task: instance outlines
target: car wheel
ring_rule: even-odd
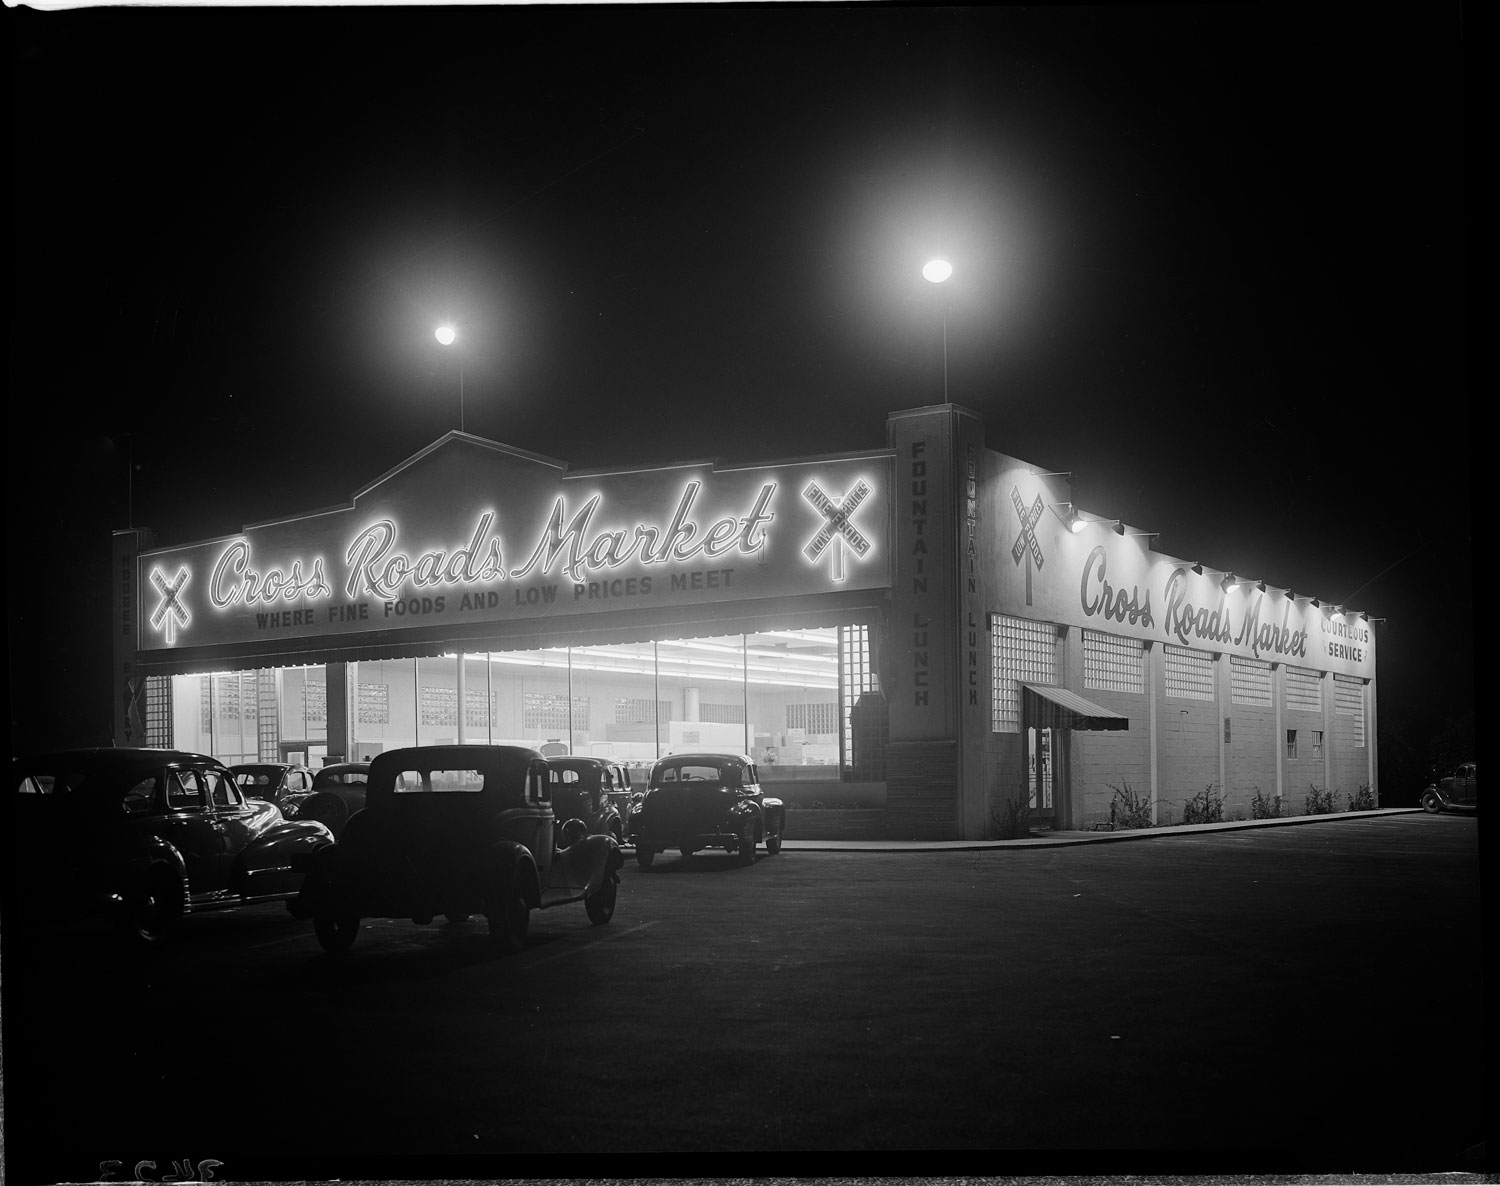
[[[597,891],[585,899],[586,912],[593,925],[603,925],[610,921],[615,909],[618,885],[613,874],[607,874],[603,882]]]
[[[768,856],[777,854],[781,849],[782,843],[782,839],[778,824],[776,830],[766,836],[765,841],[765,848]]]
[[[357,937],[361,921],[357,916],[320,911],[314,918],[314,926],[316,937],[325,951],[331,954],[342,954],[348,951]]]
[[[749,865],[754,863],[757,846],[753,830],[746,837],[742,837],[739,846],[739,855],[742,862]]]
[[[655,854],[653,850],[649,847],[637,842],[636,847],[636,854],[638,865],[643,868],[650,868],[653,863]]]
[[[508,881],[497,888],[495,901],[491,903],[486,912],[492,943],[500,954],[513,954],[523,950],[527,942],[530,909],[522,879],[522,871],[518,866],[510,873]]]
[[[1435,814],[1440,812],[1442,807],[1442,802],[1438,795],[1433,792],[1428,792],[1423,795],[1422,802],[1422,807],[1426,812]]]
[[[148,871],[140,886],[126,898],[125,920],[126,935],[136,942],[147,945],[160,944],[183,913],[183,888],[180,879],[170,870],[158,867]]]

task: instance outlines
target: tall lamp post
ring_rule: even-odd
[[[922,268],[922,274],[926,280],[935,285],[941,285],[950,278],[953,272],[952,265],[944,259],[939,258],[928,261]],[[943,301],[942,308],[943,358],[944,376],[944,401],[946,404],[948,397],[947,334],[946,335],[947,302]]]
[[[436,339],[444,346],[453,346],[457,339],[456,330],[451,326],[446,324],[437,328],[435,332]],[[461,358],[459,365],[460,408],[459,427],[461,432],[464,431],[463,386],[463,372]]]

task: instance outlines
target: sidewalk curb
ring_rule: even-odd
[[[1072,832],[1055,835],[1042,835],[1010,840],[899,841],[891,840],[811,840],[783,839],[783,850],[801,852],[853,852],[886,853],[941,851],[979,851],[997,849],[1055,848],[1079,845],[1141,840],[1268,827],[1291,826],[1403,814],[1422,814],[1421,807],[1392,808],[1204,824],[1182,825],[1101,832]]]

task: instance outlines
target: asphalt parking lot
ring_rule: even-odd
[[[1130,1168],[1417,1171],[1481,1169],[1484,1045],[1462,1015],[1483,998],[1478,819],[1387,814],[1287,827],[1198,832],[1121,843],[890,852],[787,850],[747,867],[720,853],[661,857],[649,872],[627,860],[614,921],[593,928],[578,904],[533,914],[530,947],[515,958],[494,958],[483,925],[369,921],[347,958],[324,957],[310,929],[273,905],[191,918],[166,951],[123,953],[98,924],[70,924],[22,952],[7,941],[4,986],[7,1163],[11,1182],[93,1180],[102,1164],[218,1160],[218,1180],[278,1177],[434,1177],[429,1161],[514,1177],[517,1154],[577,1154],[570,1167],[656,1152],[791,1154],[758,1162],[769,1175],[811,1150],[1006,1150],[1005,1165],[1066,1171],[1113,1158]],[[1432,1009],[1433,986],[1454,1009]]]

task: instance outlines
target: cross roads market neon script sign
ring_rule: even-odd
[[[306,545],[293,554],[284,540],[252,541],[251,532],[219,544],[197,545],[143,558],[148,592],[156,597],[141,643],[144,648],[210,644],[288,634],[312,634],[436,624],[456,618],[497,620],[600,609],[792,594],[842,586],[876,587],[889,581],[884,563],[870,563],[883,549],[854,520],[878,487],[865,473],[797,483],[801,497],[778,511],[778,497],[786,483],[762,480],[743,490],[733,508],[707,513],[704,481],[685,481],[664,515],[611,524],[605,494],[596,492],[575,503],[559,494],[524,536],[522,548],[510,551],[503,514],[492,506],[477,511],[453,543],[442,546],[410,546],[397,513],[346,513],[357,525],[333,547]],[[782,525],[801,533],[794,563],[777,551]],[[846,572],[845,552],[862,573]],[[883,521],[878,509],[866,508],[875,525]],[[278,560],[267,565],[259,557],[273,550]],[[196,597],[201,613],[189,609],[189,596]]]

